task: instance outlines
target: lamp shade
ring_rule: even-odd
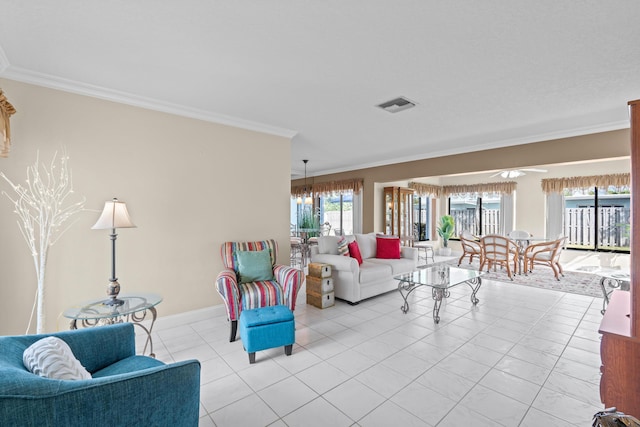
[[[97,222],[92,227],[92,229],[105,229],[128,228],[132,228],[136,227],[132,222],[128,213],[125,203],[114,198],[113,201],[107,201],[101,214]]]

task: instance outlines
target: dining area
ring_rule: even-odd
[[[477,236],[467,231],[463,231],[459,236],[463,252],[458,261],[459,267],[465,259],[471,264],[475,259],[479,262],[480,270],[495,270],[499,266],[504,269],[508,278],[512,280],[515,274],[526,275],[533,273],[535,265],[550,267],[554,275],[555,279],[559,281],[564,274],[560,261],[560,256],[566,241],[566,236],[560,236],[553,240],[535,237],[523,230],[514,230],[507,235],[491,234],[483,236]]]
[[[339,236],[340,230],[331,228],[333,227],[329,222],[325,222],[316,227],[298,227],[294,224],[291,224],[290,233],[290,242],[291,246],[290,257],[290,265],[302,268],[306,267],[310,258],[310,247],[318,244],[318,236],[328,236],[332,232]]]

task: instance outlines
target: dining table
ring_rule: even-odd
[[[515,242],[518,248],[518,274],[522,275],[524,267],[524,255],[525,251],[529,245],[537,243],[550,242],[551,240],[544,238],[535,238],[531,236],[524,238],[513,238],[506,236],[510,239]],[[528,274],[525,270],[524,275]]]

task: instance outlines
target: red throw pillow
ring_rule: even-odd
[[[359,266],[360,265],[364,262],[363,261],[359,248],[359,247],[356,241],[354,241],[348,244],[349,252],[350,256],[358,261]]]
[[[377,248],[376,253],[376,258],[385,259],[400,259],[400,239],[396,237],[397,238],[381,237],[376,237],[376,244]]]

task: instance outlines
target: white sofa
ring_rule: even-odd
[[[410,247],[401,247],[401,259],[376,259],[376,233],[356,234],[352,236],[345,236],[349,242],[357,241],[364,262],[360,266],[357,260],[349,256],[343,256],[338,253],[338,236],[322,236],[318,238],[318,244],[311,247],[311,262],[330,264],[332,268],[332,275],[335,293],[335,297],[354,304],[371,297],[397,289],[399,283],[392,278],[395,275],[416,270],[418,262],[418,249]]]

